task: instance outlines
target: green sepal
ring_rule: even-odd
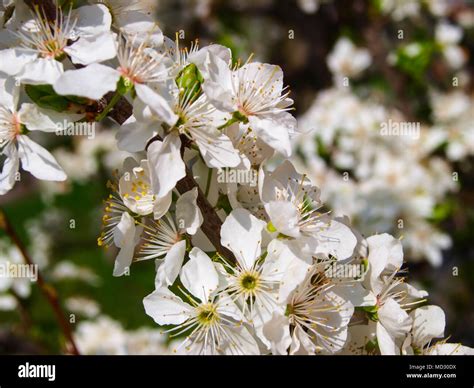
[[[178,75],[176,79],[176,83],[180,90],[180,96],[188,99],[190,95],[190,101],[194,101],[202,93],[201,86],[204,80],[200,72],[195,64],[191,63],[184,68]]]
[[[133,81],[132,83],[129,79],[122,77],[121,76],[119,80],[117,83],[117,93],[124,95],[126,94],[133,89]]]
[[[267,230],[271,233],[277,232],[277,230],[271,221],[270,220],[267,224]]]
[[[366,312],[368,319],[372,321],[376,322],[379,320],[378,315],[378,306],[363,306],[361,309]]]

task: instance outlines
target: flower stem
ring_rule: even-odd
[[[239,121],[237,118],[233,117],[226,122],[222,125],[217,128],[217,129],[221,130],[226,128]]]
[[[120,92],[116,92],[110,101],[101,113],[96,117],[96,121],[99,122],[103,120],[114,107],[119,101],[121,99],[122,95]]]
[[[75,355],[80,355],[79,351],[74,340],[71,327],[60,304],[57,293],[53,286],[47,283],[38,269],[37,276],[37,283],[41,291],[52,308],[56,319],[65,337],[69,343],[71,348],[71,353]],[[20,251],[24,259],[25,263],[31,266],[35,264],[34,263],[28,253],[4,211],[0,209],[0,228],[3,229]]]

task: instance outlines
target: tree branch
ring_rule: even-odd
[[[201,211],[203,218],[203,223],[201,227],[203,232],[219,253],[231,263],[236,263],[236,259],[232,252],[221,244],[220,237],[220,233],[222,222],[215,209],[209,202],[207,198],[193,177],[192,170],[186,166],[186,176],[177,182],[176,188],[180,194],[182,194],[195,188],[196,187],[198,191],[197,204]],[[181,151],[182,156],[189,141],[186,137],[182,136],[181,139],[182,142]],[[157,140],[162,141],[161,135],[156,135],[149,140],[145,148],[147,150],[150,144]]]
[[[133,108],[131,104],[127,100],[125,97],[121,97],[110,112],[108,113],[107,117],[114,119],[117,123],[121,125],[131,116],[133,112]],[[105,95],[104,98],[106,101],[106,106],[111,101],[114,95],[114,92],[110,92]]]
[[[197,204],[202,212],[203,218],[202,230],[219,253],[230,262],[235,263],[236,261],[233,253],[221,244],[220,233],[222,223],[218,215],[215,210],[209,202],[203,192],[194,179],[191,170],[186,167],[186,176],[177,183],[176,187],[181,195],[197,186],[198,193]]]
[[[74,340],[71,327],[60,304],[56,290],[49,284],[46,282],[38,269],[37,276],[37,283],[41,291],[52,308],[56,319],[61,329],[71,348],[70,353],[76,355],[80,354]],[[0,226],[10,238],[20,251],[24,259],[25,263],[31,266],[34,264],[26,249],[23,245],[20,239],[4,211],[0,209]]]

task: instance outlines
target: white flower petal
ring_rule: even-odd
[[[19,97],[20,91],[20,87],[17,83],[14,77],[8,77],[4,78],[0,76],[0,105],[6,108],[12,112],[15,112],[18,104]]]
[[[377,337],[377,341],[380,351],[382,355],[399,355],[400,351],[393,338],[380,322],[377,322],[376,329]]]
[[[278,99],[281,95],[283,87],[283,72],[281,66],[258,62],[251,62],[241,67],[236,71],[239,73],[239,79],[248,82],[252,82],[262,95],[265,95],[266,99],[271,100]]]
[[[232,251],[242,267],[249,270],[254,264],[256,259],[260,257],[261,253],[262,235],[262,231],[265,226],[265,222],[258,219],[245,209],[241,208],[232,211],[225,220],[221,228],[221,243]]]
[[[179,229],[183,229],[189,234],[194,235],[203,222],[203,217],[201,212],[197,204],[198,191],[197,186],[191,190],[185,193],[180,196],[176,203],[176,217]]]
[[[33,62],[37,57],[37,53],[33,52],[35,51],[19,48],[8,48],[10,49],[0,50],[0,72],[13,76],[16,75],[22,71],[26,64]]]
[[[182,267],[181,271],[180,278],[185,288],[193,295],[200,299],[201,303],[207,303],[211,294],[217,289],[219,282],[218,274],[209,256],[200,249],[195,247],[190,251],[189,256],[190,260]]]
[[[368,257],[370,282],[372,289],[376,294],[379,294],[383,285],[380,280],[380,276],[385,270],[392,271],[398,270],[401,266],[403,262],[403,250],[400,241],[395,239],[394,237],[387,234],[383,234],[379,235],[375,235],[367,238],[369,253]]]
[[[208,167],[214,168],[225,167],[235,167],[239,165],[241,161],[239,154],[233,145],[231,139],[216,128],[212,127],[202,127],[190,129],[191,135],[198,146],[201,153]]]
[[[262,267],[262,276],[266,279],[277,282],[280,284],[278,300],[286,301],[291,292],[304,280],[313,261],[311,255],[304,256],[301,254],[296,255],[290,247],[291,242],[275,239],[270,242],[267,248],[268,253]]]
[[[309,334],[302,329],[301,326],[297,326],[293,333],[292,339],[292,343],[290,349],[290,354],[294,355],[295,354],[299,354],[303,355],[308,354],[313,355],[316,351],[316,346],[311,339]]]
[[[153,90],[149,86],[142,84],[135,84],[135,88],[137,95],[145,104],[149,105],[152,110],[159,116],[159,118],[172,127],[175,124],[179,117],[174,113],[166,99],[162,96]]]
[[[81,37],[70,46],[66,47],[64,51],[71,57],[71,61],[75,64],[87,65],[100,62],[114,58],[116,55],[116,47],[115,38],[113,34],[109,32],[105,32],[98,35],[87,37]]]
[[[163,259],[159,259],[160,262],[157,271],[155,279],[155,288],[166,287],[172,285],[178,276],[182,266],[185,255],[186,249],[186,240],[181,240],[172,246]]]
[[[376,335],[376,328],[377,324],[371,320],[368,325],[362,324],[358,324],[349,326],[348,331],[349,338],[344,349],[342,350],[342,354],[347,355],[365,355],[368,353],[367,348],[367,344],[370,342],[374,342]]]
[[[114,232],[114,244],[121,249],[115,261],[113,276],[121,276],[128,272],[129,272],[131,263],[132,263],[135,246],[136,240],[135,242],[136,228],[135,221],[131,215],[126,212],[123,212],[120,222],[116,226]]]
[[[409,314],[413,321],[413,343],[420,348],[422,348],[434,338],[440,338],[444,336],[445,322],[445,315],[442,309],[437,306],[431,305],[417,308]]]
[[[22,70],[16,77],[23,83],[36,85],[47,84],[54,84],[63,73],[63,67],[62,63],[52,59],[39,58],[34,61],[28,63],[24,66]]]
[[[155,220],[157,220],[164,216],[168,211],[171,205],[172,201],[172,191],[170,191],[162,197],[159,197],[155,198],[155,204],[153,210],[153,216]]]
[[[377,298],[374,293],[366,289],[359,283],[350,283],[346,285],[343,282],[338,288],[337,293],[345,299],[350,301],[353,305],[357,307],[366,306],[375,306],[377,302]]]
[[[138,122],[133,118],[131,118],[119,128],[116,134],[117,145],[120,150],[131,152],[137,152],[144,151],[147,143],[156,133],[154,128],[156,124],[155,125]]]
[[[72,20],[77,19],[73,33],[75,36],[93,36],[110,30],[112,22],[112,17],[107,7],[102,4],[96,4],[94,5],[82,6],[72,11]]]
[[[23,103],[20,109],[19,114],[20,121],[31,131],[37,130],[45,132],[55,132],[64,129],[64,123],[70,123],[82,116],[80,115],[63,114],[52,110],[43,109],[31,103]]]
[[[187,59],[190,63],[194,63],[198,68],[205,79],[209,77],[207,73],[207,64],[209,60],[208,55],[212,55],[217,57],[221,59],[224,63],[229,64],[231,63],[232,55],[231,50],[227,47],[217,44],[212,44],[202,48],[196,52],[190,54]]]
[[[332,255],[339,260],[343,260],[351,257],[357,244],[357,239],[356,237],[349,227],[342,223],[335,220],[329,220],[329,225],[325,226],[317,235],[318,244],[316,249],[316,253],[323,253]]]
[[[400,283],[399,287],[404,294],[412,300],[415,300],[427,297],[428,296],[428,292],[424,290],[419,290],[408,283],[405,282],[401,284]]]
[[[384,303],[383,306],[378,309],[378,315],[379,321],[384,327],[390,335],[395,338],[400,338],[404,336],[410,329],[412,324],[412,320],[406,312],[395,300],[391,298],[387,298]]]
[[[256,341],[249,332],[246,327],[242,326],[238,326],[234,327],[226,327],[226,333],[228,336],[228,341],[222,346],[225,346],[224,350],[224,354],[229,355],[259,355],[260,353],[258,345]]]
[[[133,10],[120,14],[118,17],[118,23],[121,25],[120,30],[129,36],[133,36],[134,42],[138,45],[145,41],[147,42],[147,45],[155,48],[159,47],[163,44],[164,40],[163,34],[152,17],[143,13],[143,12]]]
[[[224,292],[219,294],[218,305],[218,313],[222,314],[232,318],[238,322],[241,322],[245,320],[243,313],[241,310],[233,300],[231,296]],[[225,281],[222,277],[219,282]],[[221,270],[225,271],[222,266],[221,264]],[[220,283],[221,287],[223,285]]]
[[[377,260],[386,265],[382,269],[387,269],[389,272],[401,268],[403,261],[403,249],[400,240],[396,239],[391,235],[384,233],[385,234],[375,235],[367,238],[367,240],[369,251],[369,261],[375,263]],[[380,274],[379,270],[375,271]],[[372,260],[370,259],[372,254]]]
[[[76,70],[71,70],[67,71],[61,75],[53,86],[54,90],[61,95],[71,95],[89,98],[94,100],[98,100],[108,92],[115,91],[117,87],[117,83],[120,77],[119,72],[109,67],[99,64],[92,64],[84,68]]]
[[[0,195],[7,193],[14,185],[16,181],[16,174],[19,169],[19,158],[18,153],[14,145],[10,144],[3,152],[7,157],[4,162],[0,176]]]
[[[176,185],[176,183],[186,175],[185,166],[180,154],[181,141],[177,135],[172,133],[167,136],[166,137],[163,142],[159,141],[152,142],[148,148],[147,154],[150,167],[150,173],[153,190],[157,197],[163,197],[169,193]]]
[[[299,212],[294,203],[287,201],[272,201],[265,204],[265,210],[271,221],[276,230],[284,235],[296,238],[300,237],[300,231],[298,223],[299,219]]]
[[[286,316],[276,313],[274,313],[271,320],[266,323],[263,328],[263,333],[270,343],[271,345],[271,350],[273,355],[284,355],[288,353],[288,349],[292,343],[292,339],[290,333],[290,329],[289,320]]]
[[[287,112],[279,112],[279,113],[256,116],[252,116],[248,117],[250,126],[261,140],[281,154],[285,157],[289,157],[291,154],[291,150],[290,133],[294,133],[296,126],[296,120],[292,115]]]
[[[212,104],[219,110],[226,112],[233,112],[237,110],[233,100],[232,72],[229,67],[229,63],[224,61],[220,57],[209,52],[204,67],[201,72],[205,77],[205,81],[202,86],[204,92]]]
[[[191,317],[192,311],[191,306],[184,302],[178,297],[166,288],[163,287],[156,290],[144,298],[143,302],[146,314],[152,317],[157,324],[162,325],[177,325],[182,323]]]
[[[45,149],[24,135],[20,135],[18,138],[18,152],[21,163],[23,169],[30,172],[34,176],[39,179],[54,181],[64,181],[67,177],[63,170],[58,164],[55,158]]]

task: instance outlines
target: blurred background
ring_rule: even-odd
[[[219,43],[233,48],[234,61],[252,59],[281,65],[294,102],[300,133],[294,137],[294,162],[320,187],[323,200],[335,215],[348,215],[358,230],[365,235],[388,232],[402,239],[409,282],[430,292],[429,302],[443,307],[447,318],[446,336],[452,341],[474,346],[474,163],[474,0],[440,0],[194,0],[136,1],[144,11],[155,15],[165,35],[172,38],[179,32],[183,47],[198,39],[200,44]],[[125,155],[115,145],[115,128],[110,124],[97,129],[97,137],[45,137],[40,144],[48,145],[69,176],[69,181],[61,184],[36,181],[24,173],[21,183],[0,199],[0,204],[45,277],[55,288],[74,329],[81,352],[91,354],[165,353],[164,338],[143,311],[142,298],[154,289],[154,263],[144,261],[133,267],[132,276],[112,277],[114,253],[98,247],[96,241],[100,233],[104,199],[108,196],[107,182],[115,169],[120,168]],[[17,282],[0,282],[0,353],[60,353],[65,341],[48,305],[35,284]],[[6,235],[0,237],[0,261],[21,261],[21,255]],[[417,131],[410,134],[382,133],[382,127],[406,124]]]

